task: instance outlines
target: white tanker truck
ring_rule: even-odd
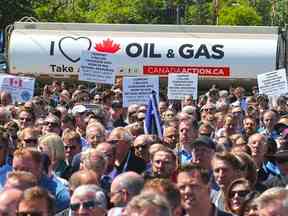
[[[26,74],[43,77],[78,78],[81,50],[88,50],[113,54],[117,60],[118,75],[123,76],[158,75],[165,78],[170,73],[198,73],[200,80],[200,84],[207,81],[222,85],[235,81],[245,83],[254,83],[258,74],[271,71],[280,68],[287,68],[288,57],[287,38],[287,31],[277,27],[221,26],[165,25],[115,24],[62,23],[16,22],[6,36],[6,53],[10,74]]]

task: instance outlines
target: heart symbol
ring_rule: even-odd
[[[82,50],[90,50],[92,44],[90,39],[86,37],[79,37],[75,38],[70,36],[68,36],[60,39],[59,44],[58,44],[60,52],[70,61],[75,63],[79,61],[80,59],[80,57],[79,56]],[[79,55],[76,55],[78,54],[79,52]]]

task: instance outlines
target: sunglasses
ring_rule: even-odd
[[[239,197],[243,198],[251,191],[245,190],[241,190],[243,191],[231,191],[230,195],[230,199],[231,198],[235,197],[236,193],[238,196]]]
[[[116,144],[120,141],[122,140],[111,140],[107,142],[111,144],[113,145]]]
[[[58,127],[59,124],[56,122],[50,122],[47,121],[43,123],[48,126],[49,125],[51,125],[51,127]]]
[[[94,200],[90,200],[82,203],[76,203],[70,204],[70,208],[72,211],[76,211],[80,209],[81,206],[81,204],[84,209],[91,209],[96,207],[100,204],[98,203]]]
[[[134,146],[134,149],[145,149],[149,146],[147,145],[137,145],[139,146]]]
[[[24,142],[27,143],[37,143],[38,140],[36,139],[24,139]]]
[[[16,216],[42,216],[42,213],[40,212],[18,212],[17,211]]]
[[[72,145],[65,145],[64,148],[65,150],[72,149],[70,150],[75,150],[76,148],[76,146]]]

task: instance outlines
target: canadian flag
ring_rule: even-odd
[[[15,87],[22,87],[22,80],[17,78],[10,78],[10,86]]]

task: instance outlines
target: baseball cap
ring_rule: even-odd
[[[122,108],[122,104],[119,100],[116,100],[112,101],[111,108],[112,106],[112,109]]]
[[[194,148],[200,146],[204,146],[211,149],[215,150],[216,148],[216,146],[212,139],[207,136],[203,135],[201,136],[199,136],[196,140],[192,142],[192,148]]]
[[[86,112],[89,110],[83,105],[77,105],[73,107],[71,112],[73,116],[77,115],[77,114]]]

